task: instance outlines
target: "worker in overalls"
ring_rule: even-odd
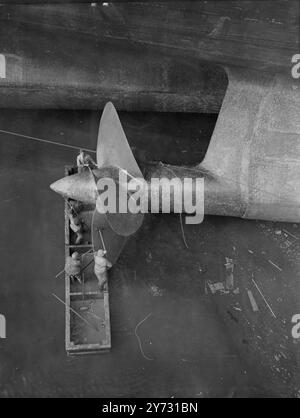
[[[70,229],[77,235],[75,243],[76,245],[80,244],[83,239],[83,224],[78,214],[72,206],[70,205],[67,211],[70,223]]]
[[[99,286],[101,291],[104,290],[104,286],[107,281],[107,270],[112,267],[112,265],[110,261],[105,257],[106,251],[102,250],[98,250],[94,257],[95,261],[94,271],[96,276],[98,280]]]
[[[80,173],[89,168],[92,169],[97,168],[97,165],[90,155],[85,153],[83,149],[80,149],[80,151],[77,157],[77,163],[78,173]]]
[[[71,280],[77,280],[80,284],[81,282],[81,258],[78,252],[74,252],[71,256],[66,257],[65,271],[69,276]]]

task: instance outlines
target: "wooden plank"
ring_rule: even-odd
[[[254,312],[258,312],[259,310],[258,306],[251,290],[247,290],[247,292],[252,308]]]
[[[101,294],[100,293],[95,291],[90,291],[92,292],[70,292],[70,296],[92,296],[90,295],[95,296],[101,296]]]
[[[70,248],[91,248],[94,247],[90,244],[83,244],[79,245],[71,244],[67,246]]]

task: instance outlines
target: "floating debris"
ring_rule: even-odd
[[[20,198],[20,196],[15,196],[17,197],[13,197],[8,199],[3,200],[3,202],[7,203]]]
[[[234,316],[230,310],[227,310],[227,314],[229,315],[230,319],[237,323],[239,323],[239,320]]]
[[[153,256],[152,258],[152,254],[149,250],[146,255],[146,261],[147,263],[151,263]]]
[[[226,271],[226,289],[228,290],[232,290],[234,287],[234,278],[233,273],[234,265],[233,260],[227,257],[225,257],[226,261],[225,265]]]
[[[247,290],[247,292],[252,308],[254,312],[258,312],[259,310],[258,306],[251,290]]]
[[[280,360],[280,355],[279,354],[275,354],[274,357],[277,362],[281,361]]]
[[[213,295],[214,294],[218,292],[225,293],[229,293],[227,292],[226,292],[225,287],[223,282],[212,283],[208,281],[207,280],[207,284]]]
[[[284,229],[283,230],[284,232],[292,237],[297,240],[299,240],[299,237],[296,236],[290,232]]]
[[[293,243],[291,241],[287,240],[281,245],[281,248],[286,249],[288,249]]]
[[[138,334],[137,335],[137,330],[139,326],[147,320],[152,314],[153,313],[149,313],[147,316],[136,325],[135,330],[134,332],[139,344],[139,347],[142,355],[145,359],[149,361],[153,361],[154,359],[152,357],[148,357],[144,352],[142,346],[141,340]]]
[[[277,318],[274,312],[269,304],[261,291],[258,286],[254,279],[252,277],[252,281],[260,294],[262,297],[266,305],[270,311],[273,317],[277,319]],[[271,329],[270,332],[273,332]]]
[[[159,288],[159,287],[155,285],[151,285],[153,286],[150,286],[150,291],[152,296],[156,297],[161,296],[163,296],[164,292],[164,290]]]
[[[268,262],[280,271],[282,271],[282,269],[277,265],[270,260],[268,260]]]
[[[233,294],[236,295],[240,294],[240,290],[238,286],[237,288],[233,290]]]

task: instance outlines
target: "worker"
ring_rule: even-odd
[[[67,203],[70,209],[71,210],[76,213],[79,213],[82,208],[82,203],[78,201],[71,199],[67,199]]]
[[[66,260],[65,267],[65,271],[69,276],[71,280],[77,280],[80,284],[81,282],[81,260],[80,256],[78,252],[75,252],[71,254],[73,255],[67,257]]]
[[[107,281],[107,270],[112,267],[112,265],[110,261],[105,257],[106,251],[102,250],[98,250],[94,258],[95,258],[95,264],[94,271],[98,281],[101,292],[104,288],[104,286]]]
[[[79,245],[83,239],[83,225],[81,219],[80,219],[78,214],[74,209],[72,206],[70,206],[67,213],[69,218],[70,224],[70,229],[77,235],[75,243],[77,245]]]
[[[80,149],[80,151],[77,157],[77,163],[78,173],[83,172],[86,168],[90,168],[92,169],[97,168],[97,165],[90,155],[85,153],[83,149]]]

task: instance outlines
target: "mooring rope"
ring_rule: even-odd
[[[75,146],[59,142],[60,141],[55,141],[43,139],[35,137],[29,136],[30,135],[21,134],[16,132],[8,131],[0,129],[0,132],[3,133],[15,136],[40,142],[45,143],[51,144],[68,148],[74,149],[78,151],[78,150],[82,149],[82,150],[94,153],[97,153],[95,152],[97,151],[86,148],[79,146]]]

